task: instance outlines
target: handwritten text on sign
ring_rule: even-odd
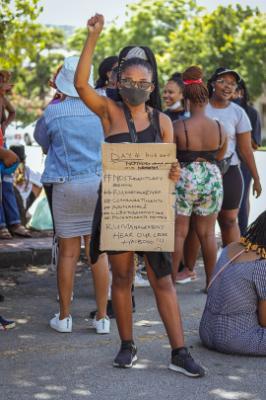
[[[174,144],[125,144],[121,143],[115,144],[104,143],[102,147],[103,169],[102,196],[101,250],[162,251],[172,252],[174,248],[174,205],[175,201],[174,184],[168,177],[171,164],[176,160],[176,148]]]

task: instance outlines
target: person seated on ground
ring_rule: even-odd
[[[10,150],[4,149],[5,148],[0,148],[0,159],[4,164],[7,168],[13,164],[17,161],[17,155]],[[10,329],[16,326],[14,321],[7,320],[0,316],[0,330],[3,330]],[[0,203],[1,205],[2,197],[2,192],[1,173],[0,175]],[[0,296],[0,301],[4,301],[4,297],[1,293]]]
[[[2,172],[2,201],[0,205],[0,239],[11,239],[12,237],[11,233],[15,235],[27,237],[31,237],[30,232],[22,225],[16,200],[13,185],[13,179],[12,175],[7,175]],[[12,121],[13,115],[13,109],[11,105],[7,100],[5,96],[11,89],[12,85],[9,83],[10,75],[6,76],[6,74],[3,75],[3,70],[0,73],[0,119],[1,123],[0,140],[0,147],[3,147],[2,133],[2,129],[6,129],[7,125]],[[6,119],[5,113],[6,109],[9,115]],[[9,116],[12,115],[12,118]]]
[[[266,210],[248,227],[244,236],[237,242],[233,242],[223,249],[214,271],[208,290],[206,303],[199,330],[201,340],[206,347],[225,353],[266,356],[266,229]]]
[[[25,226],[31,216],[26,214],[29,208],[40,194],[42,190],[41,175],[38,171],[33,171],[26,163],[26,159],[25,146],[21,145],[14,145],[9,148],[13,151],[19,156],[20,163],[14,174],[14,178],[13,182],[18,206],[22,223]]]

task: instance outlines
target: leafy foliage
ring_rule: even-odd
[[[265,63],[266,23],[265,15],[250,7],[243,7],[239,4],[235,7],[230,5],[226,7],[222,6],[217,7],[213,12],[209,13],[203,8],[197,6],[196,1],[182,0],[163,1],[159,0],[141,0],[140,2],[128,6],[128,18],[122,27],[117,27],[115,23],[105,29],[100,38],[97,46],[94,61],[96,68],[101,60],[105,57],[116,54],[125,46],[131,44],[148,46],[155,52],[158,64],[160,78],[163,83],[174,71],[182,71],[187,67],[194,64],[202,66],[208,78],[218,66],[226,66],[232,68],[236,68],[245,79],[252,97],[258,96],[262,91],[262,85],[265,79]],[[68,44],[70,48],[80,52],[86,36],[86,29],[79,29],[70,39]]]
[[[12,78],[15,83],[14,94],[12,100],[17,109],[17,118],[26,123],[31,122],[41,110],[45,103],[45,99],[49,91],[48,81],[57,67],[64,57],[57,49],[62,48],[64,44],[64,33],[59,29],[52,27],[47,27],[35,22],[42,9],[38,4],[39,0],[15,0],[15,7],[11,7],[9,0],[1,0],[2,4],[1,13],[0,32],[1,54],[0,69],[8,69],[12,71]]]
[[[193,64],[202,66],[207,78],[219,65],[237,69],[247,82],[250,93],[253,98],[261,94],[263,82],[265,81],[266,49],[266,15],[250,7],[235,6],[217,7],[212,13],[198,6],[196,0],[140,0],[139,2],[127,6],[127,19],[121,27],[115,22],[106,27],[98,42],[94,59],[95,70],[105,57],[118,54],[122,47],[129,45],[148,45],[154,52],[158,61],[159,75],[163,84],[174,71],[181,71]],[[12,69],[15,86],[13,100],[17,108],[19,118],[26,123],[34,120],[45,104],[49,89],[47,82],[63,59],[62,49],[67,48],[80,54],[87,34],[87,29],[79,29],[66,41],[63,30],[41,25],[35,21],[43,9],[39,6],[40,0],[15,0],[12,8],[10,0],[0,0],[0,68]]]

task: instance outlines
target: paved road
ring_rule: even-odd
[[[0,398],[7,400],[83,400],[87,399],[106,400],[137,400],[143,398],[148,400],[175,399],[194,400],[265,400],[266,386],[266,365],[265,358],[231,356],[209,351],[201,346],[198,335],[199,320],[204,306],[205,296],[200,290],[203,286],[203,268],[198,266],[200,279],[196,282],[178,288],[183,317],[186,341],[193,354],[209,371],[204,379],[191,379],[167,370],[170,352],[167,339],[156,309],[151,289],[137,289],[137,311],[134,315],[135,338],[139,351],[139,361],[132,370],[119,370],[111,366],[112,360],[119,346],[119,342],[114,321],[112,321],[112,334],[103,336],[97,335],[89,328],[88,313],[94,306],[90,272],[84,267],[79,267],[76,278],[75,295],[72,310],[74,325],[73,334],[60,334],[51,330],[48,326],[48,320],[58,308],[56,300],[55,274],[44,267],[30,267],[26,270],[10,269],[2,272],[6,274],[0,281],[6,296],[6,301],[1,303],[0,314],[16,318],[17,328],[11,331],[0,333]],[[149,321],[148,326],[143,326],[143,321]]]

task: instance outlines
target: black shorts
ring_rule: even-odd
[[[222,206],[222,210],[228,210],[239,209],[243,193],[244,186],[243,183],[243,179],[241,171],[238,165],[233,165],[235,166],[230,166],[226,173],[223,177],[223,182],[224,196]]]

